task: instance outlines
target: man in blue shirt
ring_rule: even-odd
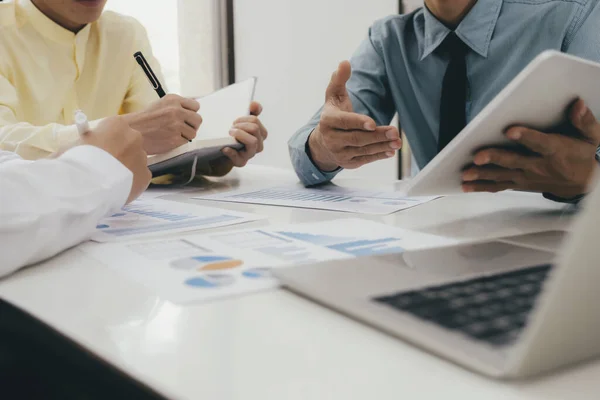
[[[425,7],[409,14],[389,17],[375,23],[349,63],[341,63],[327,88],[325,104],[310,122],[296,133],[289,143],[291,158],[298,176],[306,186],[330,181],[342,168],[355,169],[365,164],[393,156],[402,144],[397,129],[388,125],[396,112],[411,145],[416,163],[421,169],[524,68],[542,51],[552,49],[600,62],[600,0],[425,0]],[[530,148],[535,154],[527,155],[500,149],[483,150],[474,156],[474,166],[463,173],[464,192],[488,191],[493,192],[509,189],[536,191],[557,199],[570,199],[585,193],[592,174],[598,167],[595,157],[600,141],[600,124],[582,100],[571,107],[569,116],[573,125],[582,135],[579,139],[517,127],[506,132],[507,137]]]

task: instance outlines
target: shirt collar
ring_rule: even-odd
[[[33,4],[31,0],[17,0],[18,9],[21,16],[31,23],[34,28],[44,36],[59,43],[70,44],[72,45],[75,39],[82,40],[86,40],[89,34],[90,28],[89,24],[76,34],[62,27],[50,19]]]
[[[461,22],[455,31],[457,35],[469,48],[486,59],[492,35],[496,25],[501,8],[503,0],[479,0]],[[424,59],[438,48],[442,43],[451,30],[442,23],[424,6],[424,42],[421,59]]]

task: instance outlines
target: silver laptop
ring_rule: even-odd
[[[273,273],[291,290],[474,371],[493,377],[506,379],[523,378],[596,357],[600,354],[600,314],[597,306],[600,302],[600,185],[588,198],[573,228],[557,255],[508,243],[494,242],[324,263],[277,270]]]

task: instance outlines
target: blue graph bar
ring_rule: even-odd
[[[153,210],[141,207],[129,206],[125,206],[123,210],[133,214],[137,214],[168,221],[181,221],[191,219],[196,217],[188,214],[178,214],[161,211],[153,211]]]
[[[229,215],[220,215],[212,217],[188,219],[173,223],[168,223],[136,228],[126,228],[104,229],[103,232],[117,237],[139,234],[143,234],[163,232],[169,230],[173,230],[183,228],[191,228],[196,227],[200,229],[210,225],[229,222],[232,221],[242,218],[241,217]]]
[[[389,244],[399,242],[399,238],[391,237],[373,240],[363,240],[355,238],[348,238],[325,235],[319,235],[297,232],[284,232],[277,232],[283,236],[309,243],[330,248],[330,249],[356,256],[365,256],[386,254],[404,252],[403,248],[396,245]]]
[[[317,193],[305,193],[271,190],[263,190],[255,192],[238,194],[230,197],[232,198],[254,200],[258,200],[289,201],[300,201],[335,202],[341,202],[351,200],[352,197],[327,194]]]
[[[374,240],[362,240],[344,243],[328,246],[330,249],[339,251],[356,256],[365,256],[389,254],[396,253],[400,253],[404,251],[404,248],[394,245],[388,245],[391,243],[396,243],[400,239],[391,237],[392,238],[386,238]]]
[[[277,233],[283,236],[298,240],[317,245],[322,246],[330,246],[335,244],[344,243],[357,240],[356,238],[342,237],[338,237],[326,235],[317,235],[308,233],[296,232],[292,232],[282,231]]]

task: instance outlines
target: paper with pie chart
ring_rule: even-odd
[[[274,187],[257,190],[238,190],[209,195],[203,195],[193,198],[197,199],[228,202],[257,204],[338,211],[363,214],[378,215],[385,215],[416,206],[433,200],[438,197],[406,197],[401,192],[387,191],[374,191],[358,190],[337,186],[333,184],[328,184],[316,187],[306,188],[301,185],[293,185]]]
[[[278,283],[270,274],[271,269],[295,265],[319,263],[323,261],[402,252],[408,249],[416,249],[456,244],[452,239],[396,228],[370,221],[354,219],[244,230],[204,235],[189,235],[182,238],[125,243],[87,244],[80,248],[108,266],[153,290],[162,297],[176,303],[185,303],[215,300],[278,287]]]

